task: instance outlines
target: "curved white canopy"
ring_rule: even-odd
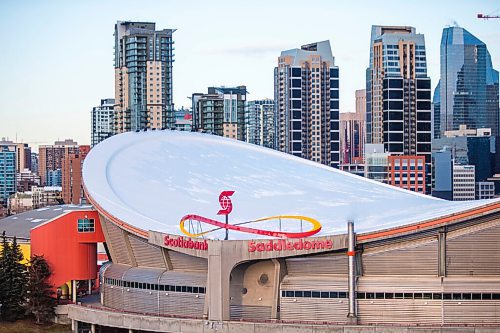
[[[238,141],[211,135],[167,130],[163,131],[131,132],[116,135],[95,146],[84,160],[83,177],[88,194],[103,210],[126,223],[141,229],[183,235],[179,227],[180,218],[188,214],[195,214],[224,222],[224,216],[217,216],[220,206],[218,201],[220,192],[227,190],[236,191],[232,197],[233,210],[229,218],[230,223],[238,223],[276,215],[302,215],[316,219],[321,223],[322,229],[317,235],[345,233],[347,219],[354,219],[356,232],[365,232],[394,227],[438,217],[484,205],[492,201],[450,202],[396,188],[283,153]],[[259,229],[278,230],[279,220],[246,224],[245,226]],[[282,220],[281,227],[283,231],[301,231],[300,221]],[[230,231],[228,239],[243,239],[266,238],[254,234]],[[207,238],[224,239],[224,229],[206,234]],[[204,230],[214,229],[211,225],[193,223],[194,227]],[[302,229],[307,230],[310,224],[304,223]]]

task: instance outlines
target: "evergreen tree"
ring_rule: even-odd
[[[51,274],[50,268],[46,260],[41,256],[34,255],[31,259],[28,268],[29,275],[27,287],[28,299],[26,304],[28,312],[34,315],[37,323],[42,323],[48,321],[53,318],[56,301],[53,296],[53,287],[49,284],[48,280]]]
[[[0,253],[0,319],[4,318],[3,317],[3,311],[2,307],[5,302],[5,292],[7,288],[6,282],[6,261],[8,260],[10,247],[5,235],[5,231],[3,231],[2,236],[2,247]]]
[[[4,250],[2,250],[3,258],[3,278],[1,281],[2,287],[0,288],[3,292],[3,300],[1,310],[3,319],[11,321],[14,321],[23,317],[24,312],[25,294],[25,288],[27,280],[26,267],[21,262],[23,259],[23,255],[16,238],[14,237],[12,244],[9,245],[6,241],[3,244]]]

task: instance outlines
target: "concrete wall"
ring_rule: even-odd
[[[303,323],[292,324],[239,322],[230,321],[226,322],[213,322],[205,320],[183,319],[176,318],[154,317],[116,313],[99,309],[91,309],[76,305],[69,305],[69,318],[77,321],[112,327],[155,332],[176,333],[278,333],[382,333],[487,333],[498,332],[499,327],[418,327],[396,326],[356,326],[334,325],[322,325]]]

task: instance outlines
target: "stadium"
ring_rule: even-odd
[[[68,316],[82,327],[113,327],[118,330],[169,332],[251,332],[316,331],[320,328],[390,326],[395,332],[398,327],[428,326],[436,328],[459,327],[473,332],[500,326],[500,200],[451,202],[396,188],[276,151],[212,135],[174,131],[126,132],[107,139],[91,150],[84,163],[83,178],[88,199],[98,212],[111,262],[101,268],[101,298],[99,306],[73,305]]]

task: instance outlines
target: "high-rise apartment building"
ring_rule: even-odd
[[[92,147],[96,145],[100,142],[108,138],[113,135],[113,119],[115,100],[111,98],[101,99],[100,105],[93,108],[91,112],[91,145]]]
[[[5,138],[0,139],[0,145],[5,146],[7,145],[12,147],[16,154],[16,172],[18,173],[27,168],[27,169],[31,168],[31,149],[27,143],[17,143],[9,140]]]
[[[301,49],[292,49],[281,52],[274,75],[275,79],[276,137],[276,149],[291,154],[334,167],[338,167],[340,159],[339,116],[339,69],[335,64],[329,40],[301,46]]]
[[[0,206],[7,206],[9,196],[16,192],[16,146],[6,143],[0,142]]]
[[[364,158],[365,131],[366,125],[365,121],[366,113],[366,89],[355,91],[356,103],[356,112],[350,112],[340,113],[340,133],[341,155],[341,160],[343,164],[362,163]]]
[[[385,151],[391,155],[424,156],[426,163],[427,186],[426,193],[430,193],[431,134],[431,82],[427,74],[426,56],[424,36],[416,33],[415,28],[399,26],[373,26],[371,34],[370,61],[370,66],[367,70],[367,82],[366,91],[367,107],[366,111],[367,133],[367,143],[384,144]]]
[[[84,195],[82,179],[82,168],[84,160],[90,150],[90,146],[86,145],[82,145],[78,147],[78,152],[65,154],[62,160],[62,198],[65,204],[80,204],[84,203]]]
[[[192,96],[192,122],[193,130],[241,140],[244,140],[245,130],[245,106],[247,90],[245,86],[232,87],[234,88],[222,87],[208,87],[208,94],[194,93]]]
[[[275,139],[275,128],[274,105],[274,100],[270,99],[264,99],[262,100],[249,101],[246,103],[245,116],[245,141],[254,144],[263,146],[274,149]]]
[[[194,93],[191,98],[192,102],[192,108],[193,112],[192,125],[194,131],[207,133],[216,135],[223,136],[224,101],[222,96],[218,94],[212,94]]]
[[[173,128],[175,123],[172,93],[173,42],[172,35],[176,29],[155,30],[155,23],[143,22],[128,22],[118,21],[115,26],[115,84],[114,133],[139,130],[146,128]]]
[[[52,186],[61,186],[62,178],[62,160],[65,155],[73,153],[73,154],[78,153],[79,149],[78,143],[70,139],[63,141],[57,141],[52,145],[43,145],[39,146],[38,174],[41,180],[41,186],[51,185]]]
[[[500,135],[499,112],[499,73],[492,68],[491,57],[485,44],[465,29],[456,26],[443,29],[440,52],[441,56],[440,64],[441,70],[439,88],[439,107],[437,113],[435,107],[435,121],[434,125],[436,137],[442,136],[445,131],[457,130],[461,124],[473,129],[484,127],[490,127],[494,136]]]

